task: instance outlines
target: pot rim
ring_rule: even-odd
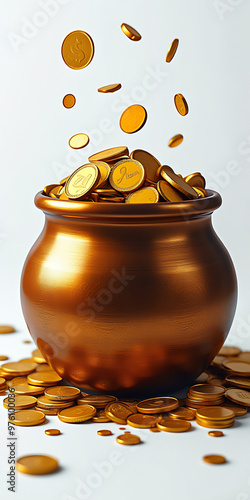
[[[108,219],[125,219],[129,220],[140,219],[141,221],[145,219],[153,219],[176,218],[181,219],[198,218],[204,215],[210,214],[221,206],[222,202],[222,198],[218,192],[211,190],[207,190],[208,196],[203,198],[188,200],[184,200],[180,202],[149,204],[104,203],[100,203],[76,201],[70,201],[58,200],[45,195],[42,191],[38,192],[34,200],[36,207],[40,209],[45,213],[55,216],[68,218],[73,217],[85,219],[101,220]]]

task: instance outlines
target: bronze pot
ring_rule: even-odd
[[[21,289],[22,308],[30,333],[45,358],[64,379],[89,391],[138,396],[166,394],[189,384],[207,367],[222,345],[229,331],[235,312],[237,297],[237,285],[235,271],[229,254],[215,233],[211,223],[211,213],[221,205],[221,196],[216,192],[208,191],[209,197],[180,203],[136,204],[88,203],[53,200],[39,192],[35,199],[36,206],[44,211],[46,218],[44,229],[28,255],[23,271]]]

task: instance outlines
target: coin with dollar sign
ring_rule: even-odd
[[[87,33],[83,31],[78,30],[72,32],[67,35],[63,42],[62,47],[62,55],[63,59],[67,66],[71,68],[76,70],[85,68],[91,61],[94,55],[94,44],[92,38]]]

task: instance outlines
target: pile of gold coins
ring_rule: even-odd
[[[224,346],[212,362],[206,372],[200,375],[193,386],[189,389],[187,397],[182,399],[167,396],[152,398],[141,401],[134,399],[126,399],[118,400],[116,396],[103,394],[97,395],[90,395],[73,386],[63,385],[61,377],[48,365],[38,349],[34,350],[31,357],[15,362],[6,362],[7,356],[1,356],[5,361],[0,368],[0,394],[6,396],[3,401],[3,405],[8,411],[10,424],[18,426],[33,426],[43,424],[48,416],[57,416],[60,421],[71,424],[84,422],[103,423],[115,422],[123,433],[116,438],[117,443],[125,445],[140,444],[140,437],[130,432],[125,426],[140,429],[148,429],[152,432],[164,431],[174,433],[186,432],[192,429],[191,421],[195,420],[202,427],[209,428],[208,436],[217,437],[224,436],[221,429],[232,427],[236,418],[246,415],[247,410],[250,406],[250,368],[250,352],[243,352],[237,347]],[[22,457],[16,462],[17,470],[31,474],[44,474],[57,468],[58,464],[52,457],[34,455],[33,461],[27,457]],[[206,463],[221,464],[227,460],[221,455],[208,455],[203,458]],[[111,436],[114,434],[108,428],[96,431],[99,436]],[[51,436],[61,435],[57,428],[45,429],[45,434]],[[9,327],[2,327],[9,331],[14,331]]]
[[[183,178],[180,174],[176,174],[171,167],[162,164],[149,152],[139,149],[133,151],[130,155],[127,147],[115,147],[95,154],[89,157],[89,162],[75,170],[70,176],[61,180],[60,183],[46,186],[43,191],[45,195],[59,200],[107,203],[128,203],[136,204],[141,203],[176,202],[207,197],[207,193],[205,189],[205,179],[199,172],[190,174]]]

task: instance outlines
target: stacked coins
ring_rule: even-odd
[[[53,184],[45,187],[43,193],[47,196],[64,201],[76,201],[106,203],[128,203],[132,204],[165,202],[170,203],[207,197],[205,178],[198,172],[190,174],[183,178],[180,174],[176,174],[171,167],[162,164],[149,152],[139,149],[133,151],[130,155],[127,147],[115,147],[95,154],[89,157],[89,162],[79,167],[69,176],[61,180],[59,184]]]
[[[188,396],[186,402],[188,407],[194,408],[198,408],[202,406],[210,406],[221,405],[224,400],[224,395],[226,390],[224,387],[220,386],[204,384],[198,384],[191,387],[188,393]]]
[[[212,406],[210,407],[199,408],[196,413],[196,419],[198,424],[204,427],[220,429],[225,428],[231,427],[234,423],[234,419],[235,415],[234,411],[228,408]]]

